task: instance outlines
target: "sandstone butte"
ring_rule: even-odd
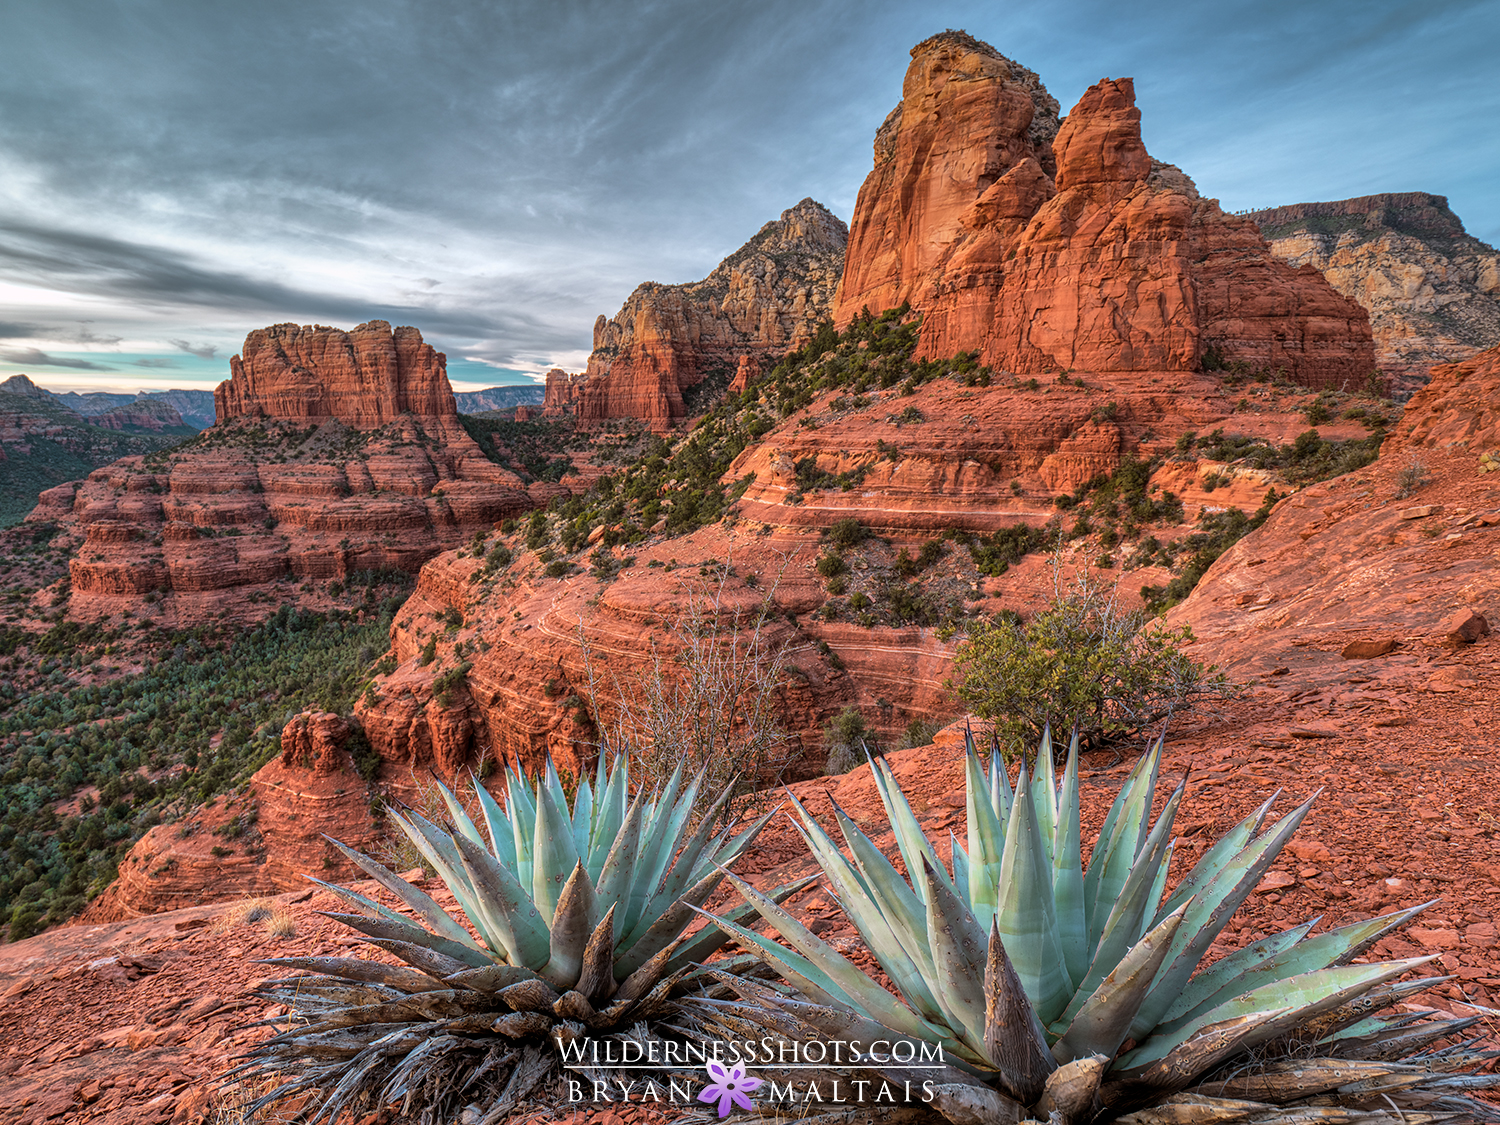
[[[1064,120],[1037,75],[962,32],[949,31],[916,45],[899,102],[875,136],[875,163],[858,196],[834,318],[841,329],[860,313],[908,303],[925,317],[921,355],[939,358],[978,348],[982,361],[1023,375],[1074,369],[1098,372],[1187,371],[1236,362],[1278,370],[1308,387],[1358,389],[1376,368],[1367,314],[1311,267],[1294,268],[1274,258],[1253,221],[1226,214],[1179,169],[1152,159],[1142,143],[1132,79],[1103,80],[1090,88]]]
[[[1370,315],[1380,370],[1406,383],[1421,383],[1431,365],[1461,360],[1500,342],[1500,251],[1468,234],[1444,196],[1414,192],[1381,194],[1333,202],[1302,203],[1247,213],[1269,241],[1273,254],[1295,266],[1311,265],[1319,269],[1339,292],[1363,305]]]
[[[255,618],[294,596],[292,584],[343,579],[355,571],[386,568],[414,571],[435,554],[534,506],[515,474],[489,461],[459,423],[443,355],[422,342],[419,331],[374,321],[347,332],[332,328],[279,325],[252,332],[215,395],[218,424],[171,453],[126,458],[42,494],[30,520],[55,520],[85,540],[70,565],[73,617],[88,620],[130,611],[169,625],[191,625],[212,617]]]
[[[612,418],[637,418],[663,431],[690,413],[682,394],[716,373],[732,376],[741,355],[777,357],[804,344],[829,315],[842,268],[847,231],[843,222],[815,201],[806,198],[770,222],[701,281],[674,286],[648,282],[637,287],[614,318],[599,316],[593,329],[593,350],[581,377],[555,371],[548,375],[546,409],[553,414],[570,405],[581,427],[590,427]]]
[[[829,716],[853,704],[889,733],[953,712],[945,686],[954,646],[930,628],[864,627],[815,615],[829,596],[814,566],[826,527],[849,517],[909,548],[949,528],[982,532],[1051,518],[1054,498],[1135,457],[1170,454],[1179,435],[1216,429],[1285,444],[1308,427],[1296,408],[1255,406],[1200,361],[1210,339],[1222,358],[1282,367],[1313,386],[1363,381],[1375,367],[1366,314],[1309,269],[1294,270],[1272,257],[1253,224],[1225,215],[1176,170],[1153,164],[1142,147],[1128,82],[1101,83],[1058,130],[1055,106],[1036,77],[963,33],[945,33],[915,48],[902,103],[876,134],[877,167],[862,188],[837,308],[841,318],[909,301],[925,315],[922,354],[1001,348],[1008,300],[1096,302],[1063,327],[1078,347],[1029,369],[1073,368],[1074,377],[1036,386],[1014,378],[971,389],[944,378],[909,393],[822,394],[744,450],[723,479],[752,477],[730,521],[678,538],[653,538],[628,552],[634,563],[603,583],[586,575],[547,580],[536,565],[519,565],[502,589],[476,581],[482,562],[460,551],[428,563],[391,634],[398,668],[357,706],[374,748],[400,769],[451,771],[487,755],[538,764],[545,754],[576,765],[592,735],[565,699],[588,697],[608,719],[693,600],[716,598],[721,615],[744,621],[774,584],[777,614],[767,638],[793,652],[798,676],[783,700],[786,722],[805,742],[815,769],[820,728]],[[1182,496],[1190,524],[1201,509],[1255,509],[1275,480],[1256,470],[1169,460],[1151,484]],[[974,582],[971,593],[987,611],[1032,608],[1042,587],[1042,561],[1032,557],[1002,579]],[[418,653],[432,636],[471,651],[466,692],[439,703],[430,683],[458,657],[418,667]],[[556,371],[548,379],[549,413],[576,399],[581,415],[595,380]],[[822,473],[858,476],[858,487],[801,493],[796,466],[811,461]],[[738,571],[720,592],[685,569],[727,562]],[[1322,427],[1328,438],[1363,437],[1364,430],[1348,423]],[[920,287],[941,274],[946,286],[930,304]],[[735,370],[738,385],[751,386],[754,358]],[[1131,574],[1131,586],[1166,579],[1150,570]],[[456,610],[466,623],[455,633],[440,624]],[[971,313],[984,291],[995,297],[982,317]],[[592,675],[581,658],[580,638],[596,657]]]
[[[608,720],[617,714],[637,671],[671,643],[674,625],[696,600],[714,599],[721,619],[746,620],[771,588],[778,615],[768,623],[767,642],[786,645],[797,670],[782,699],[785,723],[807,742],[803,769],[816,769],[818,730],[829,715],[855,705],[890,735],[912,721],[953,715],[945,685],[954,646],[930,628],[866,627],[816,616],[829,594],[814,567],[824,528],[849,516],[912,548],[948,526],[984,532],[1019,523],[1041,524],[1053,514],[1052,499],[1131,457],[1169,453],[1181,433],[1219,428],[1284,444],[1307,427],[1295,404],[1241,409],[1246,389],[1226,387],[1220,373],[1168,366],[1150,371],[1106,371],[1037,387],[1013,380],[971,389],[944,378],[904,396],[892,388],[849,401],[826,392],[746,449],[725,479],[755,474],[732,519],[680,538],[654,537],[631,549],[632,560],[612,579],[546,577],[534,560],[517,564],[502,585],[479,580],[484,561],[467,552],[448,551],[429,561],[392,629],[392,652],[399,666],[357,704],[357,718],[385,764],[381,783],[411,798],[430,771],[456,778],[488,756],[536,764],[549,752],[563,765],[577,766],[594,734],[570,699],[588,697]],[[1203,508],[1257,507],[1273,480],[1253,469],[1169,460],[1152,482],[1183,497],[1190,523]],[[1032,556],[1001,578],[976,581],[971,598],[985,612],[1033,609],[1044,592],[1045,562]],[[862,472],[860,488],[810,492],[797,503],[796,464],[810,459],[825,473]],[[548,412],[587,383],[555,371],[548,381]],[[457,663],[460,644],[472,666],[457,687],[439,695],[432,681]],[[696,568],[728,561],[735,568],[720,590]],[[1322,428],[1330,438],[1362,436],[1363,428],[1347,423]],[[1133,571],[1129,584],[1165,581],[1164,571]],[[1264,255],[1260,279],[1291,273]],[[439,659],[423,667],[418,652],[435,637]],[[734,372],[747,387],[755,377],[753,356]],[[146,886],[139,882],[126,899],[148,901]],[[579,639],[589,644],[593,669],[584,666]],[[464,624],[448,627],[455,609]]]

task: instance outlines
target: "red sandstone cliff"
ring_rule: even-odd
[[[348,332],[283,324],[251,333],[216,395],[220,423],[193,440],[163,453],[120,460],[79,481],[45,491],[30,519],[56,519],[83,531],[86,543],[70,564],[73,614],[86,619],[131,610],[176,625],[191,625],[214,613],[254,618],[300,596],[288,583],[343,579],[355,571],[392,567],[415,572],[431,556],[534,506],[517,476],[488,459],[458,421],[443,355],[422,342],[419,331],[374,321]]]
[[[1131,79],[1105,80],[1090,88],[1059,128],[1052,123],[1056,105],[1033,74],[964,33],[946,32],[914,47],[901,102],[876,135],[875,167],[860,191],[834,320],[842,327],[859,314],[908,302],[925,316],[921,355],[941,357],[977,347],[987,363],[1027,374],[1066,368],[1102,372],[1198,370],[1206,358],[1278,369],[1308,386],[1359,386],[1376,367],[1367,315],[1310,268],[1294,269],[1273,257],[1252,221],[1227,215],[1178,169],[1154,161],[1143,146]]]
[[[565,392],[576,392],[578,421],[586,426],[619,417],[641,418],[657,429],[668,428],[687,414],[681,392],[699,383],[716,366],[732,373],[739,355],[781,354],[806,342],[831,311],[834,291],[842,269],[847,230],[842,221],[811,199],[804,200],[764,227],[702,281],[681,285],[641,284],[614,318],[598,317],[585,381],[580,387],[558,380],[556,397],[549,374],[548,409],[566,404]]]
[[[347,332],[323,326],[274,325],[248,334],[240,355],[231,358],[231,378],[215,388],[216,421],[261,416],[295,422],[318,423],[332,417],[361,428],[378,427],[405,413],[427,416],[454,417],[457,411],[445,369],[446,357],[423,342],[420,332],[411,326],[392,329],[386,321],[370,321]]]

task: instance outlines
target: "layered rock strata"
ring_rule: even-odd
[[[843,222],[812,199],[805,199],[763,228],[702,281],[679,285],[641,284],[613,319],[600,316],[594,326],[593,348],[581,386],[549,381],[548,411],[565,408],[564,390],[576,390],[576,414],[580,425],[595,425],[612,418],[639,418],[658,430],[669,428],[687,415],[683,394],[716,368],[733,373],[739,355],[778,355],[805,343],[830,314],[843,263],[848,230]]]
[[[1368,309],[1380,369],[1398,378],[1420,380],[1432,364],[1455,362],[1500,343],[1500,251],[1469,235],[1444,196],[1413,192],[1381,194],[1333,202],[1305,203],[1248,213],[1245,217],[1256,222],[1275,255],[1295,266],[1310,265],[1322,271],[1334,288]]]
[[[534,506],[518,477],[488,459],[459,423],[441,355],[422,342],[418,330],[373,322],[348,333],[283,325],[251,333],[231,379],[219,387],[220,423],[169,453],[122,459],[72,483],[45,491],[31,517],[76,525],[86,540],[71,565],[73,615],[91,619],[130,610],[176,625],[192,625],[214,614],[254,619],[301,594],[288,584],[346,579],[352,572],[393,568],[414,572],[431,556]]]
[[[860,190],[834,319],[841,328],[859,314],[907,303],[924,315],[922,355],[937,357],[977,348],[983,361],[1021,374],[1076,369],[1098,372],[1187,371],[1237,362],[1283,372],[1309,387],[1359,387],[1375,368],[1367,315],[1311,268],[1294,269],[1274,257],[1252,221],[1227,215],[1179,169],[1153,160],[1142,144],[1132,79],[1104,80],[1089,89],[1061,125],[1056,124],[1056,105],[1036,75],[962,32],[946,32],[914,47],[901,102],[876,134],[874,168]]]
[[[321,326],[275,325],[249,333],[240,353],[230,360],[231,377],[215,390],[216,417],[219,424],[240,417],[263,417],[304,424],[318,424],[332,417],[359,428],[376,428],[404,414],[453,418],[458,413],[445,370],[446,357],[425,343],[416,327],[392,328],[387,322],[376,320],[347,331]]]

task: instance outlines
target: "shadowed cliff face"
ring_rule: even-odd
[[[1380,369],[1411,386],[1425,377],[1430,364],[1455,362],[1500,343],[1500,251],[1469,235],[1443,196],[1412,192],[1383,194],[1340,201],[1296,204],[1248,214],[1269,241],[1273,254],[1293,265],[1317,267],[1339,292],[1363,305],[1370,315]]]
[[[423,342],[420,332],[411,326],[392,329],[386,321],[371,321],[347,332],[323,326],[276,325],[250,332],[240,354],[230,359],[231,377],[215,390],[216,419],[219,424],[240,417],[261,417],[305,424],[333,418],[360,428],[378,428],[404,413],[453,418],[457,412],[445,369],[446,357]]]
[[[1313,387],[1357,387],[1375,368],[1367,316],[1312,269],[1293,269],[1274,258],[1252,222],[1224,214],[1215,201],[1202,199],[1184,172],[1153,160],[1142,143],[1132,80],[1104,80],[1089,89],[1060,127],[1054,126],[1056,105],[1033,74],[966,34],[945,32],[914,47],[901,102],[875,137],[875,166],[860,191],[834,320],[841,328],[862,311],[909,303],[925,316],[921,355],[935,357],[977,348],[985,362],[1025,374],[1067,368],[1107,372],[1198,370],[1210,348],[1217,360],[1275,369]]]
[[[548,376],[548,412],[574,407],[580,424],[590,427],[611,418],[638,418],[661,431],[687,415],[683,392],[717,369],[732,374],[741,355],[779,355],[804,344],[831,313],[833,296],[842,269],[847,230],[842,221],[813,200],[807,198],[767,225],[702,281],[681,285],[641,284],[614,318],[599,317],[594,327],[594,347],[584,379]]]

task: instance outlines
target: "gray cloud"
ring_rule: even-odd
[[[965,27],[1038,72],[1066,109],[1099,77],[1135,75],[1148,145],[1233,208],[1412,188],[1445,193],[1474,232],[1500,231],[1500,146],[1478,143],[1500,111],[1491,60],[1500,54],[1500,0],[1355,2],[1113,0],[757,0],[476,4],[453,0],[267,0],[251,6],[144,0],[137,4],[29,5],[7,17],[0,70],[0,181],[0,279],[36,294],[10,318],[58,325],[103,308],[92,330],[104,336],[190,342],[189,354],[227,355],[248,330],[279,319],[349,325],[376,318],[416,325],[440,348],[512,367],[586,352],[594,315],[614,312],[638,281],[697,279],[781,210],[809,194],[849,218],[879,122],[897,100],[910,46],[942,27]],[[63,339],[16,325],[0,325],[0,338]]]
[[[155,358],[147,357],[132,361],[132,366],[155,369],[174,369],[179,366],[174,360],[167,358]],[[211,358],[210,356],[204,358]]]
[[[197,345],[185,340],[171,339],[167,340],[173,347],[202,359],[213,359],[218,350],[216,346],[207,344]]]
[[[11,363],[36,367],[48,367],[75,370],[98,371],[113,371],[113,368],[88,361],[54,357],[36,348],[0,349],[0,358]]]

